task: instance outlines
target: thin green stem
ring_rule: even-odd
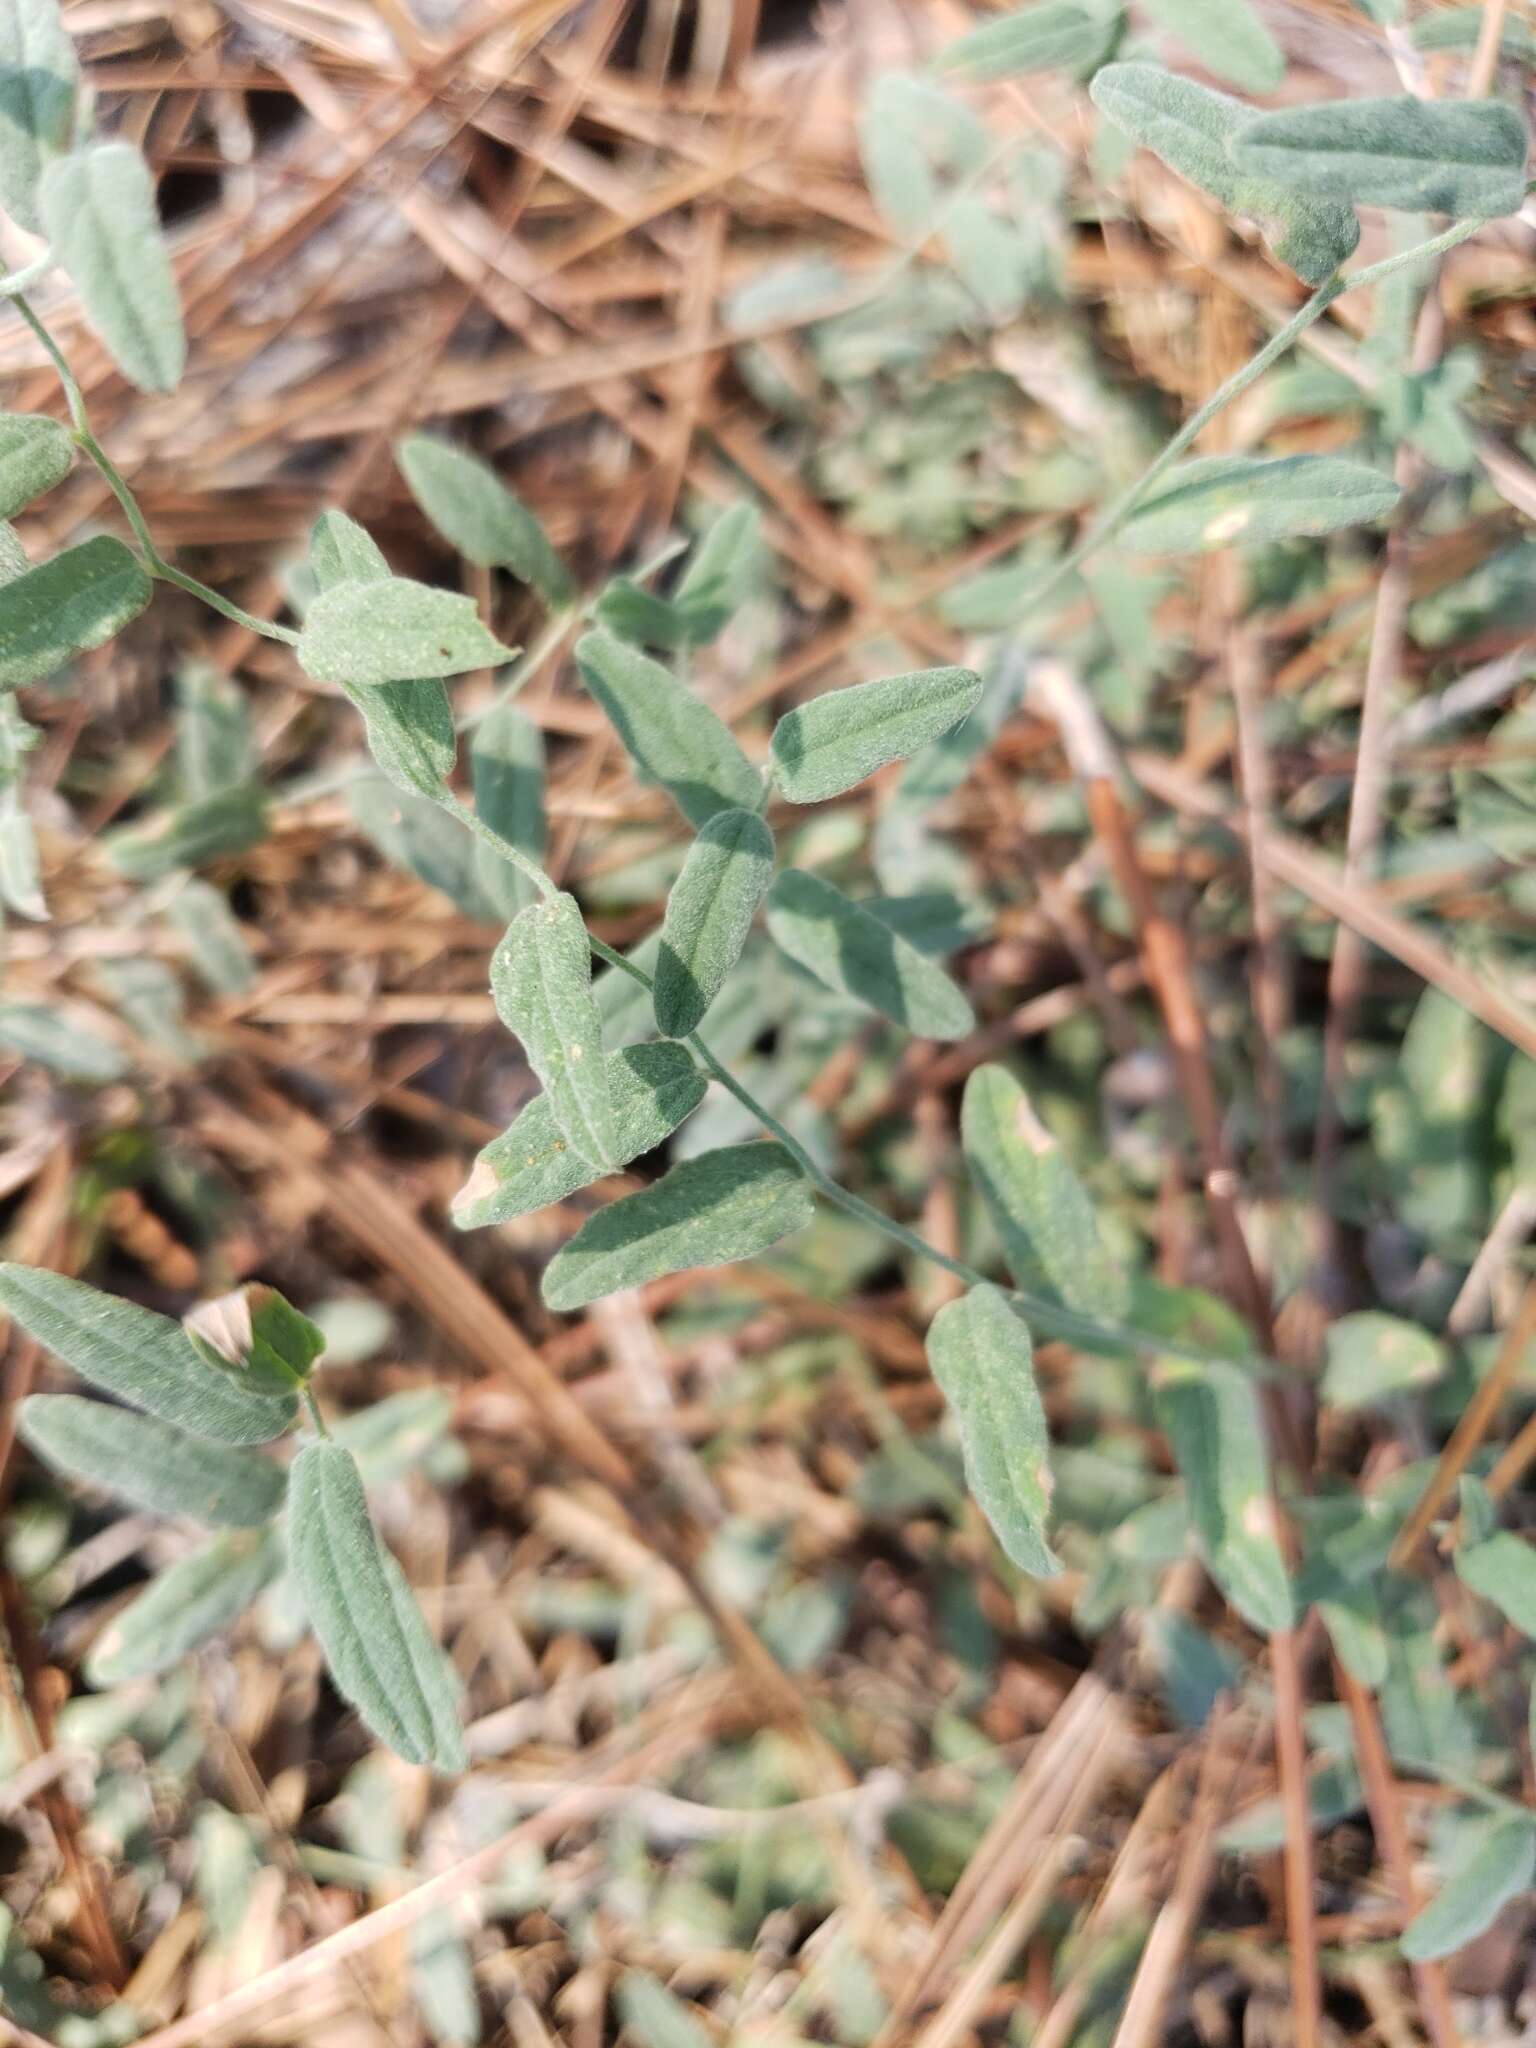
[[[436,799],[437,803],[475,836],[498,853],[535,885],[547,899],[559,893],[553,881],[543,868],[486,824],[472,807],[466,804],[450,790],[445,789]]]
[[[311,1386],[306,1383],[302,1389],[303,1399],[316,1429],[321,1438],[329,1438],[330,1432],[323,1418]]]

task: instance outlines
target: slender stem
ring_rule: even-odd
[[[330,1438],[330,1432],[323,1418],[311,1386],[306,1383],[303,1389],[303,1399],[320,1438]]]
[[[535,885],[547,899],[559,893],[552,879],[539,865],[486,824],[472,807],[466,804],[451,791],[445,788],[436,799],[440,806],[484,843],[491,847]]]

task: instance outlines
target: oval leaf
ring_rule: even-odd
[[[281,1507],[286,1483],[283,1469],[270,1460],[199,1440],[155,1418],[78,1396],[31,1395],[21,1406],[19,1426],[27,1445],[58,1470],[108,1490],[137,1507],[160,1513],[185,1515],[212,1526],[258,1527],[271,1520]]]
[[[685,1038],[695,1031],[743,950],[758,906],[772,878],[774,848],[770,831],[754,811],[733,809],[716,813],[694,843],[668,899],[652,994],[657,1027],[668,1037]]]
[[[1482,1541],[1460,1545],[1453,1554],[1457,1574],[1468,1587],[1493,1604],[1508,1621],[1536,1641],[1536,1547],[1509,1531],[1496,1532]]]
[[[510,701],[495,707],[476,727],[471,745],[470,762],[476,812],[487,825],[537,864],[543,863],[548,835],[544,795],[545,755],[543,736],[538,725]],[[476,840],[476,870],[483,891],[501,906],[501,914],[509,918],[527,906],[535,886],[492,847]]]
[[[121,541],[102,535],[72,548],[0,586],[0,689],[13,689],[39,681],[56,672],[78,654],[101,646],[146,609],[153,595],[152,582],[136,556]]]
[[[1253,110],[1242,102],[1144,62],[1106,65],[1092,80],[1090,95],[1103,112],[1176,171],[1202,188],[1230,212],[1255,219],[1277,256],[1306,281],[1317,286],[1329,279],[1359,244],[1359,225],[1350,207],[1334,199],[1309,199],[1275,181],[1238,168],[1232,153],[1236,137],[1253,120]]]
[[[0,1045],[40,1064],[67,1080],[102,1085],[117,1079],[128,1071],[129,1063],[121,1051],[57,1005],[0,1003]]]
[[[550,1112],[575,1151],[591,1165],[605,1171],[617,1162],[618,1145],[603,1042],[601,1017],[591,993],[591,952],[580,908],[568,893],[528,905],[512,922],[491,960],[491,988],[500,1018],[518,1037],[549,1098]]]
[[[1527,140],[1524,122],[1514,108],[1489,100],[1425,100],[1408,94],[1378,99],[1343,100],[1251,117],[1235,139],[1235,158],[1240,168],[1313,197],[1463,218],[1483,218],[1516,213],[1523,204]]]
[[[888,763],[906,757],[959,724],[977,704],[984,688],[980,674],[965,668],[945,667],[898,675],[827,693],[785,714],[772,733],[771,748],[775,778],[784,794],[796,803],[811,803],[843,793]]]
[[[536,589],[551,607],[570,604],[576,589],[538,520],[481,459],[432,436],[417,434],[400,441],[396,449],[397,461],[421,510],[458,553],[481,567],[503,567]]]
[[[705,645],[719,635],[744,599],[760,546],[760,516],[755,506],[745,502],[729,508],[716,519],[695,548],[670,603],[686,644]]]
[[[200,1360],[179,1324],[146,1309],[44,1269],[8,1264],[0,1266],[0,1305],[29,1334],[88,1381],[162,1419],[223,1444],[248,1445],[270,1441],[289,1425],[297,1407],[293,1397],[250,1394]]]
[[[1325,1401],[1341,1408],[1360,1408],[1436,1381],[1445,1369],[1445,1350],[1438,1340],[1417,1325],[1386,1313],[1366,1311],[1344,1316],[1328,1329],[1326,1341],[1327,1358],[1321,1384]]]
[[[782,1144],[757,1140],[708,1152],[676,1165],[652,1187],[614,1203],[592,1216],[546,1269],[541,1293],[549,1307],[565,1311],[679,1271],[750,1259],[811,1220],[815,1204],[811,1185]]]
[[[164,1671],[202,1643],[231,1625],[279,1573],[283,1560],[282,1542],[275,1528],[223,1534],[158,1575],[143,1594],[117,1615],[97,1640],[85,1662],[85,1674],[92,1685],[103,1688]]]
[[[1366,466],[1334,457],[1298,455],[1273,459],[1231,456],[1197,458],[1174,466],[1134,509],[1120,536],[1122,546],[1133,552],[1154,554],[1203,551],[1227,545],[1324,535],[1348,526],[1383,518],[1395,508],[1401,491],[1389,476]]]
[[[940,69],[974,82],[1017,77],[1048,70],[1061,70],[1076,74],[1090,69],[1102,60],[1119,27],[1111,10],[1096,10],[1073,0],[1040,0],[1037,4],[989,21],[944,47],[937,60]]]
[[[961,1039],[974,1027],[974,1016],[964,994],[946,974],[887,925],[817,876],[790,868],[777,877],[769,894],[768,929],[779,948],[826,986],[864,1004],[925,1038]]]
[[[1089,1199],[1055,1139],[1038,1120],[1022,1087],[1003,1067],[991,1064],[977,1069],[967,1081],[962,1104],[962,1140],[968,1169],[992,1216],[1010,1270],[1020,1287],[1052,1297],[1083,1314],[1115,1320],[1125,1315],[1129,1298],[1128,1277],[1106,1254]]]
[[[664,786],[692,825],[699,829],[720,809],[760,807],[763,782],[722,720],[656,662],[602,630],[585,634],[574,651],[584,683],[602,708],[644,780]]]
[[[1248,0],[1145,0],[1146,10],[1156,24],[1174,36],[1199,67],[1250,93],[1273,92],[1282,82],[1286,67],[1283,53]]]
[[[1244,1373],[1233,1365],[1162,1359],[1152,1374],[1156,1411],[1188,1491],[1191,1518],[1210,1574],[1235,1608],[1256,1630],[1272,1632],[1293,1626],[1294,1607],[1267,1483],[1265,1435],[1254,1386]]]
[[[1053,1575],[1060,1567],[1044,1536],[1052,1490],[1047,1427],[1034,1376],[1031,1338],[1026,1322],[999,1288],[980,1284],[938,1311],[928,1331],[927,1352],[931,1370],[959,1424],[967,1482],[1011,1561],[1033,1575]]]
[[[0,209],[34,235],[44,232],[37,194],[46,163],[69,147],[74,123],[79,69],[72,42],[63,27],[56,0],[0,0]]]
[[[469,1180],[453,1199],[452,1218],[458,1229],[471,1229],[502,1222],[563,1200],[595,1178],[592,1167],[570,1145],[555,1120],[547,1095],[531,1100],[503,1134],[481,1150]],[[666,1042],[627,1047],[607,1055],[608,1083],[613,1109],[618,1166],[659,1146],[698,1107],[706,1090],[706,1080],[682,1045]]]
[[[88,319],[123,373],[143,391],[170,392],[179,383],[185,365],[186,343],[176,282],[161,231],[152,175],[140,151],[126,142],[95,144],[46,165],[39,187],[39,207],[48,241],[76,287]]]
[[[387,580],[348,578],[321,592],[307,613],[296,652],[302,668],[315,680],[333,685],[369,688],[413,678],[439,678],[506,662],[512,655],[480,622],[473,598],[391,575]]]
[[[6,414],[0,416],[0,519],[8,519],[63,480],[72,465],[74,445],[68,430],[58,421],[46,417]]]
[[[369,751],[384,775],[399,788],[433,798],[440,794],[456,763],[457,743],[451,705],[442,679],[433,677],[402,678],[365,689],[341,685],[363,716]],[[323,592],[347,581],[382,582],[391,577],[387,562],[367,531],[345,514],[334,510],[321,514],[311,529],[309,559],[318,590]]]
[[[458,1715],[456,1678],[441,1648],[432,1637],[402,1571],[380,1542],[369,1515],[361,1478],[353,1455],[337,1442],[307,1443],[294,1462],[290,1477],[288,1527],[293,1567],[311,1623],[336,1685],[370,1730],[405,1760],[447,1771],[464,1769],[467,1759]]]
[[[1399,1941],[1403,1954],[1412,1962],[1432,1961],[1455,1953],[1488,1929],[1506,1904],[1530,1888],[1536,1873],[1536,1821],[1514,1815],[1489,1822],[1472,1853],[1444,1886],[1438,1896],[1411,1921]]]

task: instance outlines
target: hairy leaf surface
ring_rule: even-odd
[[[75,447],[68,430],[61,422],[42,416],[0,414],[0,519],[10,519],[32,501],[57,485],[69,473]]]
[[[538,520],[481,459],[436,437],[417,433],[398,443],[396,457],[417,504],[458,553],[480,566],[505,568],[530,585],[553,607],[571,603],[575,586]]]
[[[406,1760],[446,1771],[462,1770],[468,1761],[458,1716],[458,1684],[445,1655],[431,1635],[404,1575],[374,1530],[355,1458],[338,1442],[307,1443],[294,1462],[290,1477],[288,1525],[292,1562],[310,1620],[338,1689],[375,1735]]]
[[[1251,117],[1235,139],[1234,154],[1240,169],[1319,199],[1481,219],[1517,212],[1523,203],[1527,141],[1525,123],[1513,108],[1493,100],[1423,99],[1408,94],[1377,99],[1341,100]]]
[[[1130,552],[1156,554],[1203,551],[1223,546],[1324,535],[1345,527],[1384,518],[1395,508],[1401,492],[1390,476],[1365,465],[1334,457],[1298,455],[1275,458],[1223,456],[1196,458],[1176,465],[1150,489],[1130,516],[1119,538]]]
[[[69,147],[75,119],[78,65],[72,40],[64,29],[56,0],[0,0],[0,209],[32,234],[44,233],[38,190],[47,163]]]
[[[289,1426],[296,1409],[294,1397],[250,1394],[200,1360],[178,1322],[53,1272],[16,1264],[0,1265],[0,1305],[30,1335],[86,1379],[155,1416],[223,1444],[248,1445],[269,1441]]]
[[[657,1026],[666,1036],[683,1039],[696,1030],[741,954],[758,907],[772,877],[774,852],[771,832],[753,810],[733,809],[715,813],[696,839],[668,899],[655,976],[654,1007]]]
[[[591,953],[580,907],[568,893],[531,904],[513,920],[491,960],[491,988],[501,1020],[518,1037],[549,1098],[550,1112],[575,1151],[593,1167],[607,1170],[617,1162],[618,1143],[599,1012],[591,992]]]
[[[99,535],[0,585],[0,690],[14,689],[48,678],[77,655],[103,645],[147,607],[153,595],[152,581],[134,553],[116,538]]]
[[[545,1270],[542,1293],[550,1308],[569,1311],[605,1296],[679,1271],[722,1265],[753,1257],[811,1220],[815,1205],[811,1185],[784,1147],[773,1141],[755,1141],[710,1151],[676,1165],[652,1187],[614,1203],[592,1216]]]
[[[185,365],[186,342],[178,290],[161,230],[153,178],[140,150],[125,142],[95,143],[46,165],[39,186],[39,207],[46,236],[77,289],[89,321],[124,374],[143,391],[168,393],[178,385]]]
[[[658,663],[602,630],[587,633],[576,646],[576,659],[585,685],[601,706],[645,781],[665,787],[691,824],[701,828],[719,809],[760,807],[763,782],[722,720]]]
[[[770,744],[775,778],[784,794],[796,803],[811,803],[843,793],[890,762],[908,756],[958,725],[978,703],[984,687],[980,675],[966,668],[943,667],[894,676],[829,692],[788,712],[776,725]]]
[[[847,995],[922,1036],[948,1040],[965,1036],[975,1025],[967,998],[947,974],[888,926],[817,875],[789,868],[776,877],[769,894],[767,920],[772,939],[791,958],[828,987]]]
[[[980,1284],[939,1310],[928,1331],[927,1350],[931,1369],[958,1421],[968,1484],[1011,1561],[1036,1576],[1054,1574],[1060,1567],[1045,1538],[1052,1484],[1047,1427],[1034,1376],[1032,1346],[1028,1325],[1000,1288]]]
[[[343,687],[370,688],[411,678],[440,678],[508,661],[512,654],[481,624],[473,598],[391,575],[387,580],[348,578],[322,591],[308,611],[297,650],[300,665],[315,680]]]
[[[85,1675],[94,1686],[105,1688],[163,1671],[238,1619],[282,1569],[283,1547],[276,1527],[223,1533],[155,1577],[145,1592],[114,1617],[94,1645],[85,1663]]]
[[[282,1468],[269,1459],[200,1440],[154,1417],[78,1396],[36,1394],[22,1404],[19,1429],[28,1446],[62,1472],[104,1488],[144,1510],[187,1516],[213,1526],[260,1527],[281,1508],[286,1482]]]

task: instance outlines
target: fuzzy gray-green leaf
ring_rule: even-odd
[[[820,981],[922,1036],[946,1040],[964,1037],[975,1025],[967,998],[945,972],[884,923],[819,876],[791,868],[778,875],[768,896],[768,930],[780,949]]]
[[[369,751],[384,775],[399,788],[431,798],[439,796],[455,766],[457,744],[451,704],[443,681],[436,677],[408,677],[368,687],[341,684],[363,717]],[[391,576],[387,561],[365,529],[345,514],[332,509],[320,515],[311,529],[309,559],[318,590],[324,592],[346,582],[384,582]]]
[[[420,508],[460,555],[482,567],[503,567],[534,587],[551,607],[567,605],[576,593],[571,579],[538,520],[480,458],[432,436],[417,433],[399,442],[395,457]]]
[[[1155,24],[1177,38],[1184,52],[1202,69],[1246,92],[1270,93],[1283,82],[1286,67],[1283,53],[1249,0],[1145,0],[1146,10]]]
[[[1306,281],[1317,286],[1329,279],[1359,244],[1359,225],[1351,209],[1336,199],[1310,199],[1283,185],[1240,168],[1233,154],[1234,140],[1253,118],[1253,109],[1242,102],[1147,63],[1118,63],[1105,66],[1093,79],[1089,94],[1102,111],[1172,168],[1202,188],[1229,211],[1255,219],[1278,257]]]
[[[153,178],[141,152],[128,142],[95,143],[46,165],[39,187],[39,207],[46,236],[76,287],[88,319],[123,373],[143,391],[170,392],[180,382],[187,349],[178,290],[161,230]]]
[[[289,1425],[297,1408],[293,1397],[253,1394],[208,1366],[196,1353],[178,1322],[45,1269],[7,1263],[0,1267],[0,1306],[29,1334],[88,1381],[161,1419],[222,1444],[249,1445],[267,1442]]]
[[[1034,1575],[1052,1575],[1060,1568],[1045,1535],[1052,1488],[1047,1427],[1034,1377],[1032,1345],[1028,1326],[1000,1288],[980,1284],[939,1310],[928,1331],[927,1350],[931,1370],[958,1422],[968,1484],[1011,1561]]]
[[[1125,1314],[1129,1297],[1128,1276],[1105,1252],[1089,1199],[1055,1139],[1037,1117],[1023,1088],[1005,1068],[994,1064],[979,1067],[968,1080],[963,1097],[961,1127],[966,1163],[994,1221],[1009,1268],[1020,1287],[1050,1296],[1085,1315],[1118,1321]]]
[[[49,677],[77,655],[103,645],[147,607],[153,595],[152,581],[132,551],[113,537],[99,536],[76,546],[0,586],[0,690],[15,689]]]
[[[894,760],[905,758],[958,725],[978,703],[984,686],[978,673],[962,667],[943,667],[888,677],[829,692],[785,714],[770,739],[775,778],[784,794],[796,803],[811,803],[840,794]]]
[[[442,678],[477,668],[504,664],[512,655],[480,622],[473,598],[391,575],[387,580],[348,578],[322,591],[307,612],[297,651],[300,664],[314,680],[344,687],[369,688],[413,678]]]
[[[93,1646],[85,1664],[85,1675],[94,1686],[107,1689],[130,1679],[158,1674],[237,1620],[282,1569],[283,1549],[277,1529],[269,1527],[257,1531],[243,1530],[223,1533],[155,1577],[146,1591],[115,1616]]]
[[[695,1031],[742,952],[758,907],[772,877],[774,851],[771,833],[755,812],[737,808],[716,813],[696,839],[668,899],[655,976],[654,1009],[658,1028],[668,1037],[685,1038]]]
[[[563,1200],[596,1177],[593,1167],[574,1150],[558,1127],[545,1094],[530,1101],[505,1132],[482,1149],[468,1181],[454,1198],[451,1215],[458,1229],[471,1229],[506,1221]],[[607,1055],[608,1082],[613,1108],[618,1166],[659,1146],[698,1107],[707,1082],[684,1047],[668,1041],[627,1047]]]
[[[576,646],[576,659],[585,685],[601,706],[643,778],[666,788],[692,825],[702,827],[719,809],[759,807],[763,782],[722,720],[659,664],[601,629],[586,634]]]
[[[532,903],[513,920],[491,961],[491,988],[501,1020],[517,1035],[549,1098],[551,1112],[565,1137],[588,1164],[605,1171],[617,1163],[617,1140],[599,1012],[591,992],[591,953],[580,907],[568,893]]]
[[[1484,218],[1516,213],[1523,203],[1527,141],[1525,123],[1514,108],[1492,100],[1423,99],[1406,94],[1378,99],[1341,100],[1253,116],[1235,138],[1234,157],[1241,171],[1280,183],[1312,198],[1465,218]]]
[[[1156,554],[1203,551],[1218,547],[1321,535],[1388,516],[1401,494],[1391,476],[1363,464],[1329,456],[1297,455],[1275,458],[1220,456],[1196,458],[1174,466],[1140,501],[1121,532],[1120,544],[1130,552]]]
[[[1536,1818],[1513,1815],[1493,1818],[1485,1824],[1472,1851],[1448,1879],[1435,1899],[1415,1916],[1400,1937],[1401,1952],[1412,1962],[1425,1962],[1448,1956],[1467,1945],[1489,1928],[1507,1903],[1529,1889],[1536,1878]]]
[[[1510,1531],[1498,1531],[1481,1541],[1461,1544],[1454,1553],[1455,1568],[1462,1582],[1497,1608],[1502,1615],[1524,1634],[1536,1641],[1536,1546]]]
[[[75,119],[78,67],[72,41],[63,27],[56,0],[0,0],[0,209],[32,234],[44,232],[37,193],[46,163],[68,148]]]
[[[0,414],[0,520],[7,520],[63,480],[72,465],[74,445],[67,428],[60,422],[44,416]]]
[[[399,1565],[384,1548],[372,1524],[358,1467],[351,1453],[336,1442],[307,1443],[294,1462],[290,1476],[288,1524],[291,1557],[308,1615],[337,1687],[374,1734],[406,1760],[446,1771],[463,1770],[467,1760],[458,1714],[456,1679],[441,1647],[433,1640]]]
[[[1232,1604],[1257,1629],[1268,1633],[1293,1626],[1294,1606],[1267,1481],[1264,1427],[1253,1382],[1235,1365],[1160,1359],[1153,1376],[1156,1413],[1170,1440],[1176,1464],[1187,1486],[1192,1521],[1211,1575]]]
[[[20,1432],[29,1447],[58,1470],[108,1490],[137,1507],[159,1513],[184,1515],[214,1527],[258,1527],[272,1519],[282,1504],[286,1481],[282,1468],[270,1459],[200,1440],[152,1416],[74,1395],[32,1395],[21,1405]]]
[[[127,1073],[129,1062],[119,1048],[86,1025],[70,1009],[51,1004],[0,1002],[0,1046],[42,1065],[66,1080],[102,1086]]]
[[[1078,75],[1102,60],[1115,36],[1117,24],[1113,11],[1082,4],[1077,0],[1037,0],[1035,4],[989,20],[944,47],[937,58],[938,67],[967,81],[988,81],[1052,70]]]
[[[542,1292],[548,1306],[565,1311],[679,1271],[722,1265],[753,1257],[810,1221],[815,1207],[811,1185],[784,1147],[772,1141],[755,1141],[710,1151],[676,1165],[656,1184],[594,1214],[545,1270]]]
[[[542,729],[511,701],[497,706],[476,726],[469,753],[476,814],[503,839],[541,866],[546,852],[547,826],[544,796],[545,754]],[[481,887],[505,917],[513,916],[529,903],[535,885],[490,845],[476,841],[476,871]]]
[[[716,639],[744,599],[760,545],[760,516],[754,504],[741,503],[727,509],[713,523],[693,551],[671,601],[687,644],[700,645]]]

